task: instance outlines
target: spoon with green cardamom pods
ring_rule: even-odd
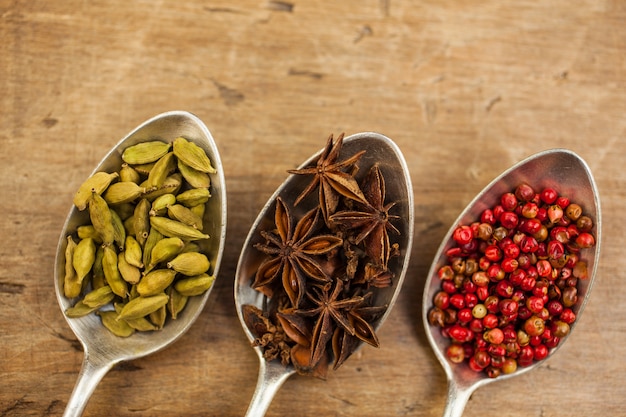
[[[326,147],[305,162],[288,176],[263,207],[250,230],[241,252],[235,276],[235,304],[244,332],[259,358],[260,366],[256,387],[246,415],[259,417],[265,414],[278,390],[289,377],[295,374],[325,378],[327,370],[336,368],[365,343],[379,347],[375,332],[387,317],[397,297],[406,273],[411,252],[414,223],[413,193],[408,168],[400,149],[388,138],[380,134],[366,132],[328,140]]]
[[[447,400],[443,415],[447,417],[460,417],[472,393],[479,387],[526,373],[540,366],[564,344],[580,319],[594,283],[600,252],[601,216],[599,195],[591,172],[585,161],[573,152],[565,149],[554,149],[540,152],[521,161],[502,173],[483,189],[461,213],[445,236],[435,256],[426,280],[423,296],[422,317],[428,339],[447,376],[448,384]],[[562,227],[558,238],[547,237],[540,231],[530,233],[531,227],[502,226],[504,217],[517,218],[513,214],[503,215],[492,224],[494,229],[513,231],[506,236],[493,232],[491,240],[477,234],[473,239],[482,240],[493,248],[508,238],[527,255],[522,262],[520,255],[509,266],[505,275],[494,274],[489,285],[483,278],[487,276],[475,271],[467,274],[459,268],[456,273],[466,277],[475,285],[484,286],[496,301],[492,303],[486,298],[477,297],[475,304],[479,305],[463,325],[453,318],[455,308],[439,303],[440,309],[435,304],[435,298],[446,298],[439,272],[453,262],[467,266],[469,261],[464,261],[453,235],[460,226],[482,223],[482,230],[491,228],[484,223],[492,222],[491,216],[484,215],[485,211],[502,204],[502,195],[514,193],[519,207],[526,206],[518,220],[541,218],[528,208],[549,204],[548,215],[552,209],[555,217],[541,220],[545,228],[557,229],[556,225],[574,224],[576,228],[569,231]],[[564,218],[565,207],[555,207],[554,197],[538,198],[539,194],[547,189],[567,198],[560,204],[576,203],[594,224],[589,231],[595,238],[595,244],[589,247],[576,241],[578,225],[574,215],[568,219]],[[579,266],[563,265],[562,243],[567,249],[568,256]],[[554,248],[541,255],[536,251],[538,241]],[[460,282],[454,291],[447,285],[450,294],[464,292],[466,287]],[[567,319],[560,311],[569,305],[571,310]],[[521,275],[532,278],[521,283],[515,283]],[[541,261],[541,271],[537,278],[530,271],[538,269]],[[494,256],[488,255],[494,265],[500,264]],[[522,185],[530,186],[522,197]],[[490,312],[495,320],[485,321]],[[474,257],[477,261],[481,257],[480,249]],[[508,323],[514,330],[505,332]],[[483,264],[482,271],[488,271],[487,265]],[[524,271],[514,273],[513,267]],[[511,288],[520,291],[516,296]],[[510,213],[516,213],[513,204]],[[546,300],[555,301],[550,306]],[[570,294],[566,300],[565,291]]]
[[[96,185],[77,193],[62,230],[57,250],[54,273],[56,297],[67,322],[83,346],[84,354],[81,370],[65,411],[65,417],[81,415],[96,387],[108,371],[116,364],[145,356],[167,347],[183,335],[198,317],[205,305],[219,271],[226,231],[226,194],[224,176],[218,149],[207,127],[195,116],[185,111],[173,111],[160,114],[144,122],[128,134],[105,156],[92,173],[107,172],[113,185],[102,184],[96,179]],[[168,262],[151,264],[155,251],[150,250],[161,240],[175,243],[156,253],[170,256]],[[124,151],[138,144],[134,156],[136,165],[130,168],[123,157]],[[154,206],[159,196],[166,194],[170,205]],[[201,225],[190,226],[181,219],[200,219]],[[102,257],[95,255],[100,249],[107,254]],[[146,148],[141,147],[148,142],[156,143]],[[167,211],[176,204],[178,210]],[[151,222],[156,215],[160,222]],[[130,256],[131,248],[137,256]]]

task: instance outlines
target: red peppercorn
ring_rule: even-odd
[[[453,281],[447,280],[446,281],[442,281],[441,285],[443,290],[444,291],[449,294],[453,294],[457,292],[456,286],[455,285]]]
[[[503,298],[509,298],[512,296],[514,289],[510,282],[507,280],[501,280],[496,284],[495,289],[496,294]]]
[[[549,351],[547,347],[543,344],[540,344],[534,347],[534,360],[537,361],[545,359],[548,355]]]
[[[512,211],[517,207],[518,203],[517,198],[514,193],[505,193],[501,195],[500,202],[501,206],[507,211]]]
[[[565,210],[565,214],[570,220],[575,221],[582,215],[582,208],[579,204],[571,203],[573,204],[569,204]]]
[[[523,330],[530,336],[536,336],[540,335],[544,332],[545,328],[545,321],[534,315],[527,319],[524,323]]]
[[[476,294],[477,298],[481,301],[484,301],[489,295],[489,288],[486,286],[479,286],[481,287],[477,287]]]
[[[462,343],[468,341],[471,337],[471,331],[465,327],[458,324],[453,324],[447,331],[448,335],[453,339],[458,342]]]
[[[550,188],[545,188],[541,191],[540,195],[541,201],[547,204],[553,204],[556,200],[558,196],[558,194],[554,189]]]
[[[518,226],[519,219],[517,214],[513,212],[505,212],[500,216],[499,220],[503,227],[507,228],[508,229],[513,229]]]
[[[559,207],[560,207],[565,210],[570,204],[570,200],[568,197],[562,196],[558,196],[555,202]]]
[[[516,314],[517,314],[519,305],[518,304],[515,300],[509,298],[500,300],[499,305],[499,310],[502,315],[507,316],[512,316]]]
[[[465,298],[463,294],[459,293],[454,293],[456,294],[451,295],[449,299],[449,301],[450,305],[458,310],[463,309],[465,306]]]
[[[558,260],[559,259],[563,258],[565,251],[563,244],[561,242],[554,240],[552,240],[548,242],[547,249],[548,255],[550,259]]]
[[[472,319],[472,313],[470,308],[461,308],[457,313],[457,321],[461,323],[461,324],[465,324],[469,323]]]
[[[550,205],[547,209],[547,215],[549,220],[552,224],[556,224],[560,221],[563,216],[563,209],[559,206],[555,204],[554,205]]]
[[[501,262],[501,266],[503,270],[507,273],[511,273],[512,272],[518,268],[519,264],[516,258],[506,258]]]
[[[551,315],[557,317],[559,316],[563,313],[564,309],[563,304],[559,301],[555,299],[549,301],[546,307]]]
[[[465,299],[465,303],[466,307],[471,309],[472,308],[478,303],[478,297],[473,293],[466,293],[464,297]]]
[[[533,253],[537,251],[539,246],[537,240],[532,236],[530,236],[526,235],[528,236],[524,236],[520,243],[520,251],[524,253]]]
[[[548,260],[543,260],[543,259],[538,261],[536,265],[537,271],[540,277],[550,277],[552,273],[552,267]]]
[[[475,318],[473,318],[468,324],[468,329],[472,331],[473,333],[478,334],[482,333],[484,329],[484,327],[481,319]]]
[[[503,343],[504,339],[504,335],[502,330],[500,328],[496,327],[497,328],[490,329],[484,332],[483,335],[484,340],[491,344],[496,345]]]
[[[502,252],[500,248],[496,245],[492,244],[487,246],[484,251],[484,256],[491,262],[496,262],[500,260],[502,256]]]
[[[578,235],[575,240],[576,244],[581,248],[587,248],[591,247],[595,245],[595,240],[593,236],[593,235],[587,232],[583,232]]]
[[[565,308],[566,307],[571,307],[577,303],[578,299],[577,292],[577,288],[575,287],[567,287],[563,289],[562,294],[562,302]]]
[[[496,219],[492,210],[490,209],[486,209],[481,213],[480,222],[488,224],[493,225],[496,223]]]
[[[489,313],[482,319],[484,328],[491,329],[497,327],[498,323],[498,318],[495,314],[491,313]]]
[[[530,201],[534,198],[536,193],[535,192],[533,188],[529,185],[525,183],[522,183],[517,186],[514,193],[517,198],[521,201],[525,202]]]
[[[476,365],[482,369],[486,368],[490,363],[491,362],[491,358],[487,351],[478,350],[480,351],[476,351],[473,357],[475,361]]]
[[[514,373],[517,369],[517,361],[513,358],[506,358],[503,364],[501,369],[503,374],[510,374]]]
[[[473,238],[473,233],[471,227],[462,225],[462,226],[457,227],[453,233],[453,238],[457,244],[462,245],[468,244]]]
[[[522,206],[521,211],[522,216],[528,219],[532,219],[536,218],[537,214],[538,214],[539,208],[535,203],[531,202],[527,202]]]
[[[462,363],[465,358],[465,351],[462,345],[455,343],[451,343],[446,350],[446,355],[449,360],[454,363]]]
[[[447,309],[450,306],[449,301],[450,297],[449,294],[444,291],[440,291],[435,294],[433,301],[433,304],[437,307],[443,310]]]
[[[526,299],[526,307],[533,313],[540,313],[544,307],[544,302],[542,297],[534,296],[532,296]]]
[[[553,348],[557,346],[560,342],[561,339],[555,336],[551,338],[546,340],[545,340],[544,344],[545,344],[547,348]]]
[[[561,320],[569,324],[570,324],[574,323],[576,319],[576,315],[571,308],[564,308],[560,315],[559,316],[560,320]]]

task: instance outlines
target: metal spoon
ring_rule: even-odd
[[[569,335],[563,338],[558,346],[551,350],[547,358],[530,366],[518,368],[516,372],[491,379],[482,373],[477,373],[469,369],[466,364],[453,364],[446,358],[445,351],[449,341],[441,335],[439,329],[429,324],[427,317],[432,304],[433,297],[440,287],[440,281],[437,276],[437,270],[446,263],[445,253],[453,244],[451,235],[458,224],[469,224],[479,218],[483,210],[496,204],[501,194],[512,190],[523,181],[537,189],[552,187],[582,206],[584,212],[593,219],[595,223],[593,232],[596,238],[595,247],[581,251],[581,259],[587,260],[589,279],[579,280],[578,301],[573,309],[578,319],[569,327],[573,330],[587,302],[594,282],[600,250],[601,217],[599,195],[590,170],[585,161],[573,152],[565,149],[555,149],[541,152],[531,156],[508,169],[486,186],[470,203],[459,216],[445,236],[435,256],[428,275],[423,296],[422,316],[428,339],[447,376],[448,382],[447,402],[443,415],[447,417],[460,417],[472,393],[479,387],[495,381],[499,381],[528,372],[556,353],[557,349],[562,346]]]
[[[348,157],[361,150],[367,150],[359,162],[362,171],[375,163],[379,163],[381,170],[385,176],[387,201],[398,201],[393,213],[399,215],[402,220],[395,223],[401,233],[399,244],[401,249],[401,255],[389,266],[395,274],[393,286],[384,289],[377,293],[375,304],[380,305],[389,304],[385,314],[373,325],[374,329],[378,329],[390,312],[401,287],[408,265],[411,250],[414,224],[413,193],[407,165],[399,148],[388,138],[380,134],[366,132],[349,136],[344,139],[342,154]],[[310,180],[304,176],[290,175],[268,200],[255,221],[243,246],[236,272],[234,297],[238,315],[246,335],[252,343],[254,337],[246,325],[242,312],[242,305],[250,304],[262,309],[266,297],[251,287],[251,282],[259,265],[265,256],[252,246],[262,240],[259,231],[272,229],[276,198],[280,197],[287,201],[293,201]],[[264,416],[273,398],[281,386],[296,370],[291,366],[284,367],[279,361],[265,361],[260,347],[254,347],[260,359],[260,367],[256,389],[246,415],[259,417]],[[321,153],[321,151],[300,166],[309,166],[315,162]]]
[[[84,348],[84,357],[79,376],[64,413],[65,417],[81,415],[96,386],[108,371],[117,363],[142,357],[164,348],[176,340],[187,331],[200,314],[209,296],[211,288],[201,296],[190,298],[184,310],[177,319],[166,323],[162,330],[148,333],[137,333],[127,338],[121,338],[113,335],[101,323],[99,318],[93,313],[81,318],[72,318],[64,317]],[[146,121],[131,132],[106,155],[93,172],[102,171],[112,172],[118,171],[122,163],[121,154],[124,148],[142,141],[156,138],[170,142],[180,136],[185,137],[204,149],[215,167],[222,167],[218,150],[208,129],[195,115],[181,111],[174,111],[158,115]],[[223,252],[226,229],[226,192],[223,171],[219,168],[217,173],[211,176],[211,195],[205,213],[205,232],[210,235],[210,239],[199,241],[204,253],[208,255],[211,265],[210,273],[217,277]],[[57,299],[63,312],[73,303],[64,296],[62,288],[64,276],[64,253],[66,245],[66,236],[75,231],[77,226],[88,223],[88,213],[79,211],[73,206],[68,215],[63,228],[58,245],[55,266],[55,287]]]

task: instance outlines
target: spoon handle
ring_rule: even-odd
[[[115,363],[108,361],[95,361],[91,360],[87,352],[85,352],[80,372],[64,413],[63,417],[76,417],[81,416],[84,409],[93,392],[98,384],[106,374],[112,367]]]
[[[281,363],[274,361],[267,361],[261,356],[259,372],[257,383],[253,396],[246,413],[246,417],[263,417],[277,392],[282,385],[295,371],[285,368]]]
[[[451,379],[448,385],[448,389],[446,405],[444,410],[443,417],[462,417],[464,409],[474,389],[473,387],[465,388],[461,388],[454,379]]]

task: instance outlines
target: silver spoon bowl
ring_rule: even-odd
[[[598,191],[589,167],[578,155],[571,151],[563,149],[555,149],[541,152],[531,156],[508,169],[486,186],[469,204],[459,216],[445,236],[435,256],[427,277],[422,304],[422,316],[427,337],[438,359],[444,368],[448,381],[447,403],[443,415],[447,417],[460,417],[472,393],[479,387],[495,381],[501,381],[531,371],[557,352],[574,329],[588,300],[595,278],[600,251],[601,215]],[[509,192],[525,181],[537,190],[550,186],[583,207],[583,212],[594,220],[594,227],[592,231],[596,239],[596,246],[581,251],[581,259],[587,261],[589,278],[578,282],[578,302],[573,308],[578,319],[570,326],[570,333],[561,340],[558,346],[551,349],[547,358],[526,367],[518,367],[517,371],[491,379],[483,373],[477,373],[469,369],[466,363],[454,364],[447,359],[445,352],[450,340],[442,336],[439,328],[428,324],[428,313],[433,304],[433,296],[440,288],[440,280],[437,275],[438,268],[446,264],[446,251],[454,245],[452,234],[459,224],[469,224],[479,219],[483,210],[495,206],[503,193]]]
[[[147,333],[138,332],[127,338],[117,337],[107,330],[95,313],[79,318],[69,318],[65,316],[67,322],[83,346],[84,356],[81,369],[75,386],[65,410],[65,417],[81,415],[97,385],[108,371],[117,363],[142,357],[162,349],[174,342],[187,331],[200,314],[211,292],[211,288],[201,296],[190,297],[185,309],[176,320],[169,320],[162,330]],[[91,174],[100,171],[114,172],[119,170],[122,163],[121,154],[126,147],[148,140],[158,139],[169,142],[180,136],[185,137],[204,149],[217,170],[217,174],[211,174],[211,195],[204,214],[205,233],[211,235],[209,239],[198,242],[202,250],[209,258],[211,269],[209,273],[217,277],[223,252],[226,229],[226,197],[225,182],[219,152],[209,131],[200,119],[189,113],[181,111],[174,111],[158,115],[146,121],[127,135],[105,156]],[[55,288],[57,299],[63,312],[74,303],[63,295],[66,236],[74,232],[79,225],[86,224],[89,220],[88,213],[79,211],[73,205],[64,224],[58,246],[55,264]]]
[[[388,305],[386,312],[373,326],[375,330],[379,328],[391,310],[401,287],[407,269],[411,251],[414,225],[413,193],[408,168],[400,149],[388,138],[380,134],[366,132],[349,136],[344,139],[341,155],[346,158],[362,150],[367,150],[358,163],[364,173],[370,165],[378,163],[385,178],[387,196],[386,200],[399,202],[392,210],[402,219],[394,223],[401,232],[398,243],[401,249],[400,256],[390,261],[389,267],[395,275],[392,286],[378,291],[373,305]],[[274,213],[277,196],[288,202],[293,202],[298,194],[308,185],[310,178],[306,176],[290,175],[269,199],[259,214],[252,227],[243,246],[236,270],[234,295],[237,312],[247,338],[252,342],[255,337],[248,328],[243,318],[242,305],[254,305],[262,310],[266,300],[265,296],[251,287],[251,283],[265,255],[253,247],[255,244],[264,242],[259,231],[274,229]],[[254,347],[260,361],[260,367],[257,385],[246,415],[260,417],[264,415],[277,391],[288,378],[296,372],[292,366],[284,366],[278,360],[268,361],[263,358],[263,353],[260,347]],[[300,168],[314,164],[322,150],[302,164]],[[295,212],[296,218],[303,213]]]

